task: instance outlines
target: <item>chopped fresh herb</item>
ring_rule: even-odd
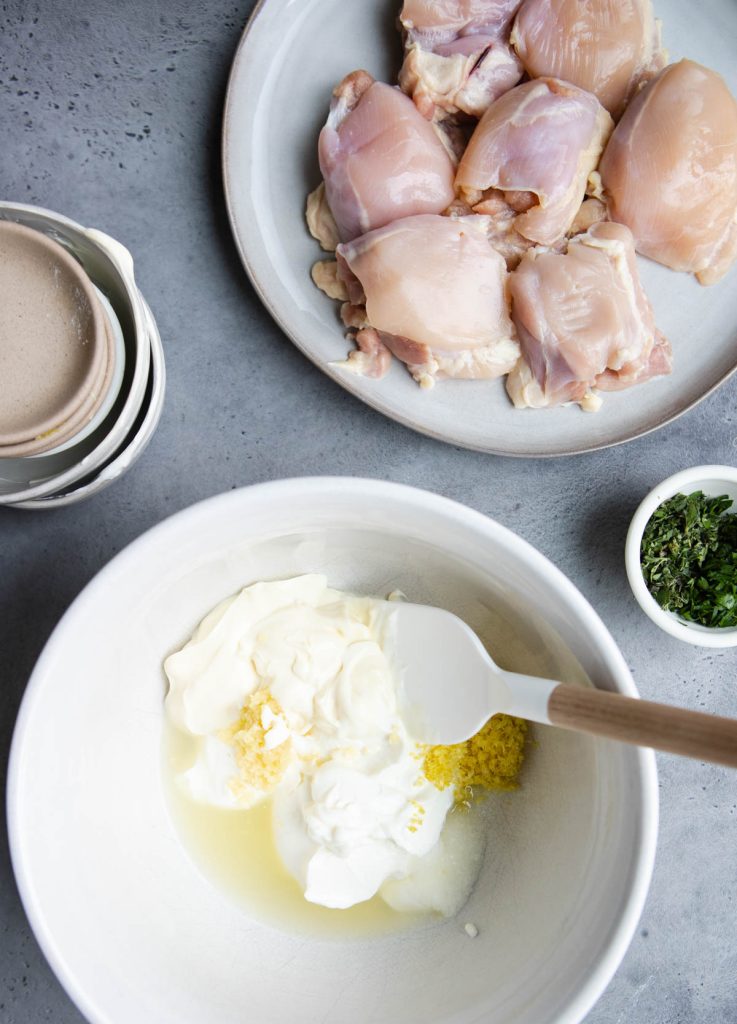
[[[656,508],[645,529],[641,544],[641,562],[644,579],[651,594],[663,609],[674,613],[687,620],[711,627],[737,627],[737,514],[727,512],[734,502],[727,496],[709,497],[698,491],[688,495],[677,494]]]

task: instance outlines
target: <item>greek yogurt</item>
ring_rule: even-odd
[[[196,755],[191,766],[177,777],[178,786],[194,801],[238,811],[271,800],[275,843],[283,864],[300,885],[307,901],[333,908],[346,908],[380,894],[391,906],[404,910],[432,909],[454,914],[466,899],[479,866],[483,843],[480,831],[458,820],[440,842],[454,798],[451,789],[439,790],[423,776],[423,752],[407,730],[399,712],[395,675],[387,655],[392,627],[392,602],[350,595],[329,588],[325,576],[307,575],[284,581],[256,583],[218,605],[202,622],[188,643],[164,662],[169,685],[165,708],[174,726],[195,739]],[[445,887],[440,901],[430,878],[442,875],[445,848],[451,849],[456,881]]]

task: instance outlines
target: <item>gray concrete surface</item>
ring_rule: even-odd
[[[248,483],[291,475],[328,473],[366,475],[423,486],[466,503],[521,533],[572,578],[609,625],[645,696],[726,714],[737,714],[735,652],[712,653],[668,639],[645,619],[629,593],[621,557],[628,520],[642,496],[654,483],[682,467],[705,462],[737,463],[737,379],[670,427],[624,447],[562,461],[500,460],[443,446],[391,423],[354,400],[305,360],[271,322],[245,278],[231,240],[220,185],[219,132],[225,85],[234,49],[252,4],[247,0],[46,0],[6,0],[0,4],[0,192],[3,198],[48,206],[119,237],[135,254],[140,284],[157,317],[168,356],[169,388],[163,419],[148,453],[123,481],[81,506],[41,514],[0,509],[0,744],[3,773],[15,715],[30,670],[53,626],[82,587],[124,545],[161,519],[198,499]],[[661,837],[653,885],[638,932],[617,976],[588,1018],[588,1024],[727,1024],[737,1021],[737,778],[723,769],[660,756]],[[0,849],[0,1023],[79,1024],[82,1018],[58,984],[35,943],[14,887],[4,832]]]

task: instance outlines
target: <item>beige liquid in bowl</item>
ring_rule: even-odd
[[[108,358],[105,318],[92,284],[83,269],[63,247],[40,232],[16,223],[0,220],[0,381],[3,385],[0,406],[0,447],[9,448],[20,445],[30,446],[28,452],[4,451],[3,455],[34,454],[54,446],[55,432],[74,419],[85,405],[92,405],[103,384]]]

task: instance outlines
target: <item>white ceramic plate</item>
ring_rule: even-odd
[[[313,286],[308,270],[322,254],[306,230],[303,213],[306,194],[320,182],[315,143],[325,117],[332,88],[347,72],[361,67],[387,82],[395,79],[401,49],[394,23],[401,0],[262,0],[248,25],[235,58],[226,101],[223,147],[225,187],[231,222],[241,257],[258,293],[278,324],[297,346],[326,373],[372,407],[418,431],[461,446],[504,455],[547,456],[571,454],[625,442],[664,425],[705,397],[735,370],[737,358],[737,268],[719,284],[705,289],[691,278],[640,259],[642,277],[659,325],[674,345],[674,374],[618,394],[608,394],[599,414],[584,414],[576,408],[516,411],[511,407],[501,382],[447,381],[428,392],[421,391],[398,362],[382,382],[361,378],[329,365],[348,351],[336,306]],[[696,14],[688,0],[655,0],[656,14],[663,20],[663,38],[673,61],[686,55],[719,71],[737,96],[737,4],[732,0],[703,0]]]

